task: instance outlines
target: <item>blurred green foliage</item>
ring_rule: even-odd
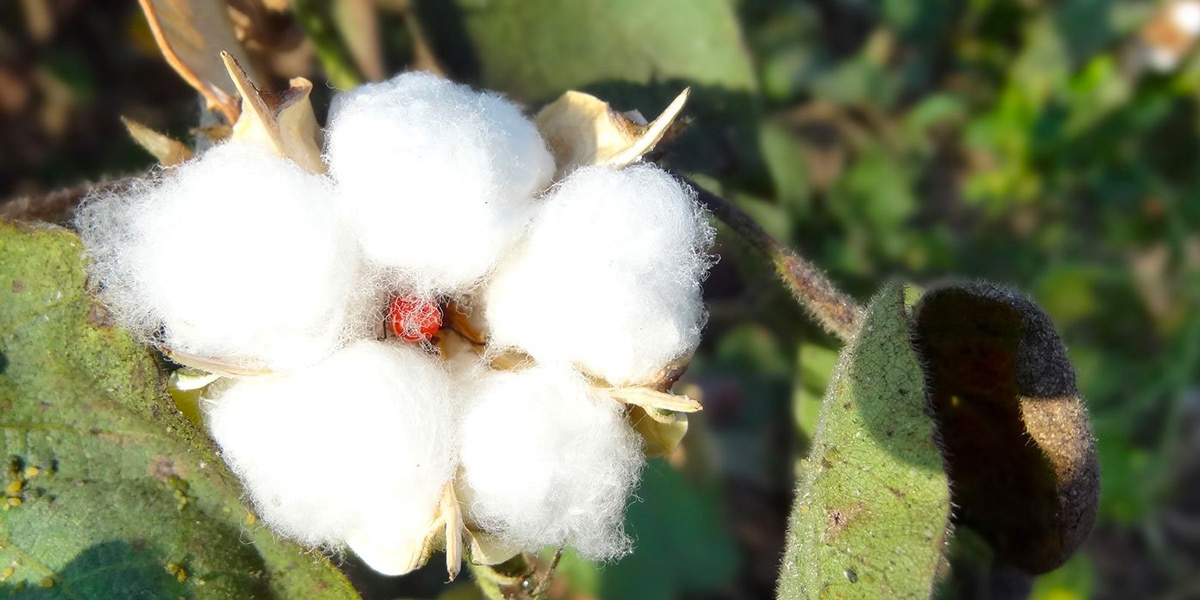
[[[1200,541],[1172,523],[1200,523],[1200,485],[1196,431],[1200,429],[1200,61],[1191,55],[1170,73],[1142,72],[1130,60],[1140,29],[1165,3],[1149,0],[664,0],[659,1],[419,0],[415,6],[434,53],[452,77],[501,90],[535,109],[570,86],[653,117],[686,84],[692,86],[688,131],[664,148],[663,162],[729,197],[861,299],[869,297],[889,275],[924,283],[947,277],[987,278],[1030,293],[1059,325],[1093,415],[1103,472],[1100,524],[1084,552],[1034,585],[1039,599],[1190,597],[1200,565]],[[722,259],[706,286],[712,312],[707,338],[685,382],[701,390],[707,409],[695,419],[676,466],[653,462],[629,516],[637,553],[604,567],[567,556],[562,569],[574,595],[616,598],[768,597],[775,580],[796,464],[805,454],[838,346],[804,317],[762,264],[729,236],[722,237]],[[121,111],[182,135],[195,121],[195,99],[139,41],[133,4],[83,3],[58,36],[31,45],[21,30],[18,3],[0,5],[0,70],[26,60],[16,71],[35,83],[25,112],[0,113],[0,190],[6,194],[64,184],[129,167],[133,151],[116,118]],[[66,89],[69,134],[52,145],[26,123],[49,112],[42,89]],[[391,12],[379,22],[391,72],[404,66],[412,36]]]

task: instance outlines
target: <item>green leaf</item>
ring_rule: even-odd
[[[930,399],[938,417],[940,438],[949,463],[956,510],[955,521],[980,533],[992,546],[997,564],[1014,566],[1034,575],[1052,570],[1065,562],[1085,539],[1096,517],[1099,494],[1099,472],[1095,444],[1087,412],[1076,386],[1074,370],[1050,319],[1031,300],[987,283],[945,285],[928,291],[914,309],[915,341],[927,370]]]
[[[456,14],[441,14],[436,23],[444,38],[448,25],[444,19],[459,18],[470,36],[482,81],[486,86],[507,91],[526,101],[548,101],[565,91],[607,81],[644,84],[671,79],[685,79],[699,85],[749,92],[756,86],[749,57],[743,46],[736,18],[730,3],[725,0],[664,0],[648,3],[637,0],[585,0],[577,2],[559,2],[551,0],[458,0]],[[447,7],[430,7],[435,10],[452,11]]]
[[[604,564],[580,558],[568,549],[559,567],[558,575],[570,590],[569,597],[619,598],[635,598],[639,600],[671,600],[726,588],[737,575],[738,549],[723,526],[720,488],[716,485],[691,481],[682,473],[660,459],[648,463],[635,501],[629,506],[626,518],[626,529],[634,541],[634,552],[614,563]],[[542,556],[545,561],[553,552],[548,549]]]
[[[902,285],[889,285],[873,300],[857,334],[843,350],[821,411],[820,422],[792,512],[778,598],[786,600],[813,598],[928,598],[943,560],[950,510],[949,490],[940,451],[934,441],[935,424],[927,413],[922,371],[910,339]]]
[[[418,6],[436,52],[453,76],[474,80],[488,88],[499,90],[524,103],[548,103],[567,90],[581,90],[598,96],[621,111],[638,110],[648,117],[658,113],[685,87],[690,86],[693,93],[684,114],[694,122],[668,150],[674,169],[711,174],[729,183],[730,179],[765,180],[756,138],[757,86],[754,68],[743,42],[733,4],[725,0],[584,0],[564,3],[553,0],[458,0],[454,2],[422,2]]]
[[[179,412],[165,393],[165,377],[151,352],[108,322],[107,313],[86,295],[80,240],[66,229],[0,223],[0,425],[3,429],[1,457],[7,462],[5,511],[0,513],[0,564],[13,567],[0,584],[0,597],[45,598],[358,598],[350,584],[325,558],[275,538],[240,502],[241,491],[202,431]]]

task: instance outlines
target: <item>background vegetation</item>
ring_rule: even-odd
[[[321,81],[379,77],[410,66],[440,65],[451,77],[500,90],[535,108],[570,87],[592,92],[620,107],[655,115],[683,86],[692,85],[691,127],[664,150],[662,160],[728,196],[862,299],[892,275],[926,283],[948,276],[987,278],[1028,292],[1051,314],[1069,347],[1099,440],[1103,484],[1100,522],[1079,556],[1035,585],[1036,599],[1200,597],[1200,303],[1200,61],[1188,57],[1166,74],[1139,69],[1132,57],[1147,43],[1144,26],[1164,4],[1113,0],[812,0],[577,0],[347,1],[334,5],[300,3],[300,14],[336,24],[354,74],[336,72],[291,11],[273,12],[259,0],[231,0],[237,24],[261,72],[277,80],[304,74],[318,82],[318,112],[332,93]],[[712,310],[706,341],[684,383],[698,390],[706,405],[676,457],[652,463],[627,519],[638,550],[624,561],[602,567],[566,556],[553,598],[766,598],[772,595],[798,461],[803,458],[838,345],[809,322],[752,254],[731,236],[722,236],[721,261],[705,288]],[[144,170],[154,162],[124,134],[121,114],[184,138],[199,119],[200,103],[163,62],[133,1],[23,0],[0,4],[0,198],[0,215],[37,212],[79,196],[68,188]],[[443,586],[436,568],[402,580],[381,579],[349,560],[351,576],[368,597],[473,597],[471,585]]]

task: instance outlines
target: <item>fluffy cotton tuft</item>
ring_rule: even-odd
[[[208,424],[226,462],[242,481],[261,518],[278,533],[309,545],[340,546],[347,543],[378,571],[393,575],[406,569],[411,546],[420,542],[431,527],[438,502],[455,469],[452,391],[448,374],[435,360],[416,348],[363,340],[344,349],[310,370],[283,377],[246,379],[237,382],[206,405]]]
[[[548,184],[554,169],[553,159],[533,124],[512,103],[493,93],[479,93],[429,73],[406,73],[382,83],[364,85],[336,96],[331,108],[327,138],[327,160],[338,187],[338,205],[357,233],[367,259],[395,274],[405,291],[428,297],[463,292],[477,284],[526,227],[533,196]]]
[[[75,219],[89,256],[91,280],[120,323],[147,340],[160,341],[180,352],[225,360],[230,363],[288,370],[316,362],[334,350],[342,340],[348,311],[356,296],[360,261],[355,241],[334,216],[331,182],[253,144],[230,142],[213,148],[194,160],[164,172],[156,179],[134,183],[129,189],[90,198]]]
[[[663,171],[645,164],[618,170],[593,166],[575,171],[544,200],[525,243],[500,266],[484,294],[485,317],[495,346],[520,348],[541,362],[571,362],[617,386],[645,382],[672,361],[690,354],[696,348],[706,314],[701,297],[701,283],[711,262],[707,252],[715,236],[691,190]]]
[[[480,372],[463,392],[464,412],[459,433],[461,466],[459,489],[470,520],[509,544],[532,552],[549,545],[568,545],[589,558],[602,559],[618,557],[628,552],[630,543],[622,528],[624,508],[644,462],[638,435],[625,422],[620,405],[591,388],[570,366],[541,366],[518,372]]]

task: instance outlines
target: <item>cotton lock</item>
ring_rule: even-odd
[[[345,338],[349,314],[359,291],[360,259],[351,230],[338,222],[332,203],[333,187],[327,178],[305,172],[294,163],[253,144],[230,142],[218,146],[187,163],[162,171],[157,178],[134,182],[129,188],[87,199],[75,221],[90,259],[91,281],[120,324],[149,340],[187,354],[218,358],[228,364],[285,371],[313,364],[335,350]]]
[[[461,472],[459,486],[470,520],[508,543],[531,552],[546,546],[567,545],[590,559],[612,559],[626,554],[631,544],[622,527],[625,504],[635,486],[644,461],[640,439],[624,420],[621,405],[594,389],[568,365],[546,365],[515,372],[477,370],[463,390],[463,410],[460,433]]]
[[[454,474],[456,458],[453,418],[454,403],[448,374],[433,358],[416,348],[366,339],[344,349],[312,369],[294,375],[239,380],[205,403],[207,422],[226,462],[242,481],[260,517],[278,533],[311,546],[338,547],[348,545],[374,568],[384,574],[405,572],[414,545],[418,547],[430,529],[440,496]]]
[[[636,165],[620,170],[590,166],[574,172],[544,199],[525,242],[499,268],[483,295],[485,319],[495,346],[521,349],[542,363],[568,362],[614,385],[633,385],[647,381],[672,361],[688,356],[697,346],[706,315],[699,287],[712,261],[707,253],[715,235],[692,191],[664,171],[650,165]]]
[[[326,158],[338,186],[337,202],[342,215],[355,231],[369,261],[391,274],[392,291],[428,297],[465,292],[479,283],[503,253],[521,235],[527,223],[535,194],[548,185],[554,170],[553,159],[533,124],[511,103],[494,93],[482,93],[427,73],[405,73],[386,82],[364,85],[336,97],[331,107]]]

